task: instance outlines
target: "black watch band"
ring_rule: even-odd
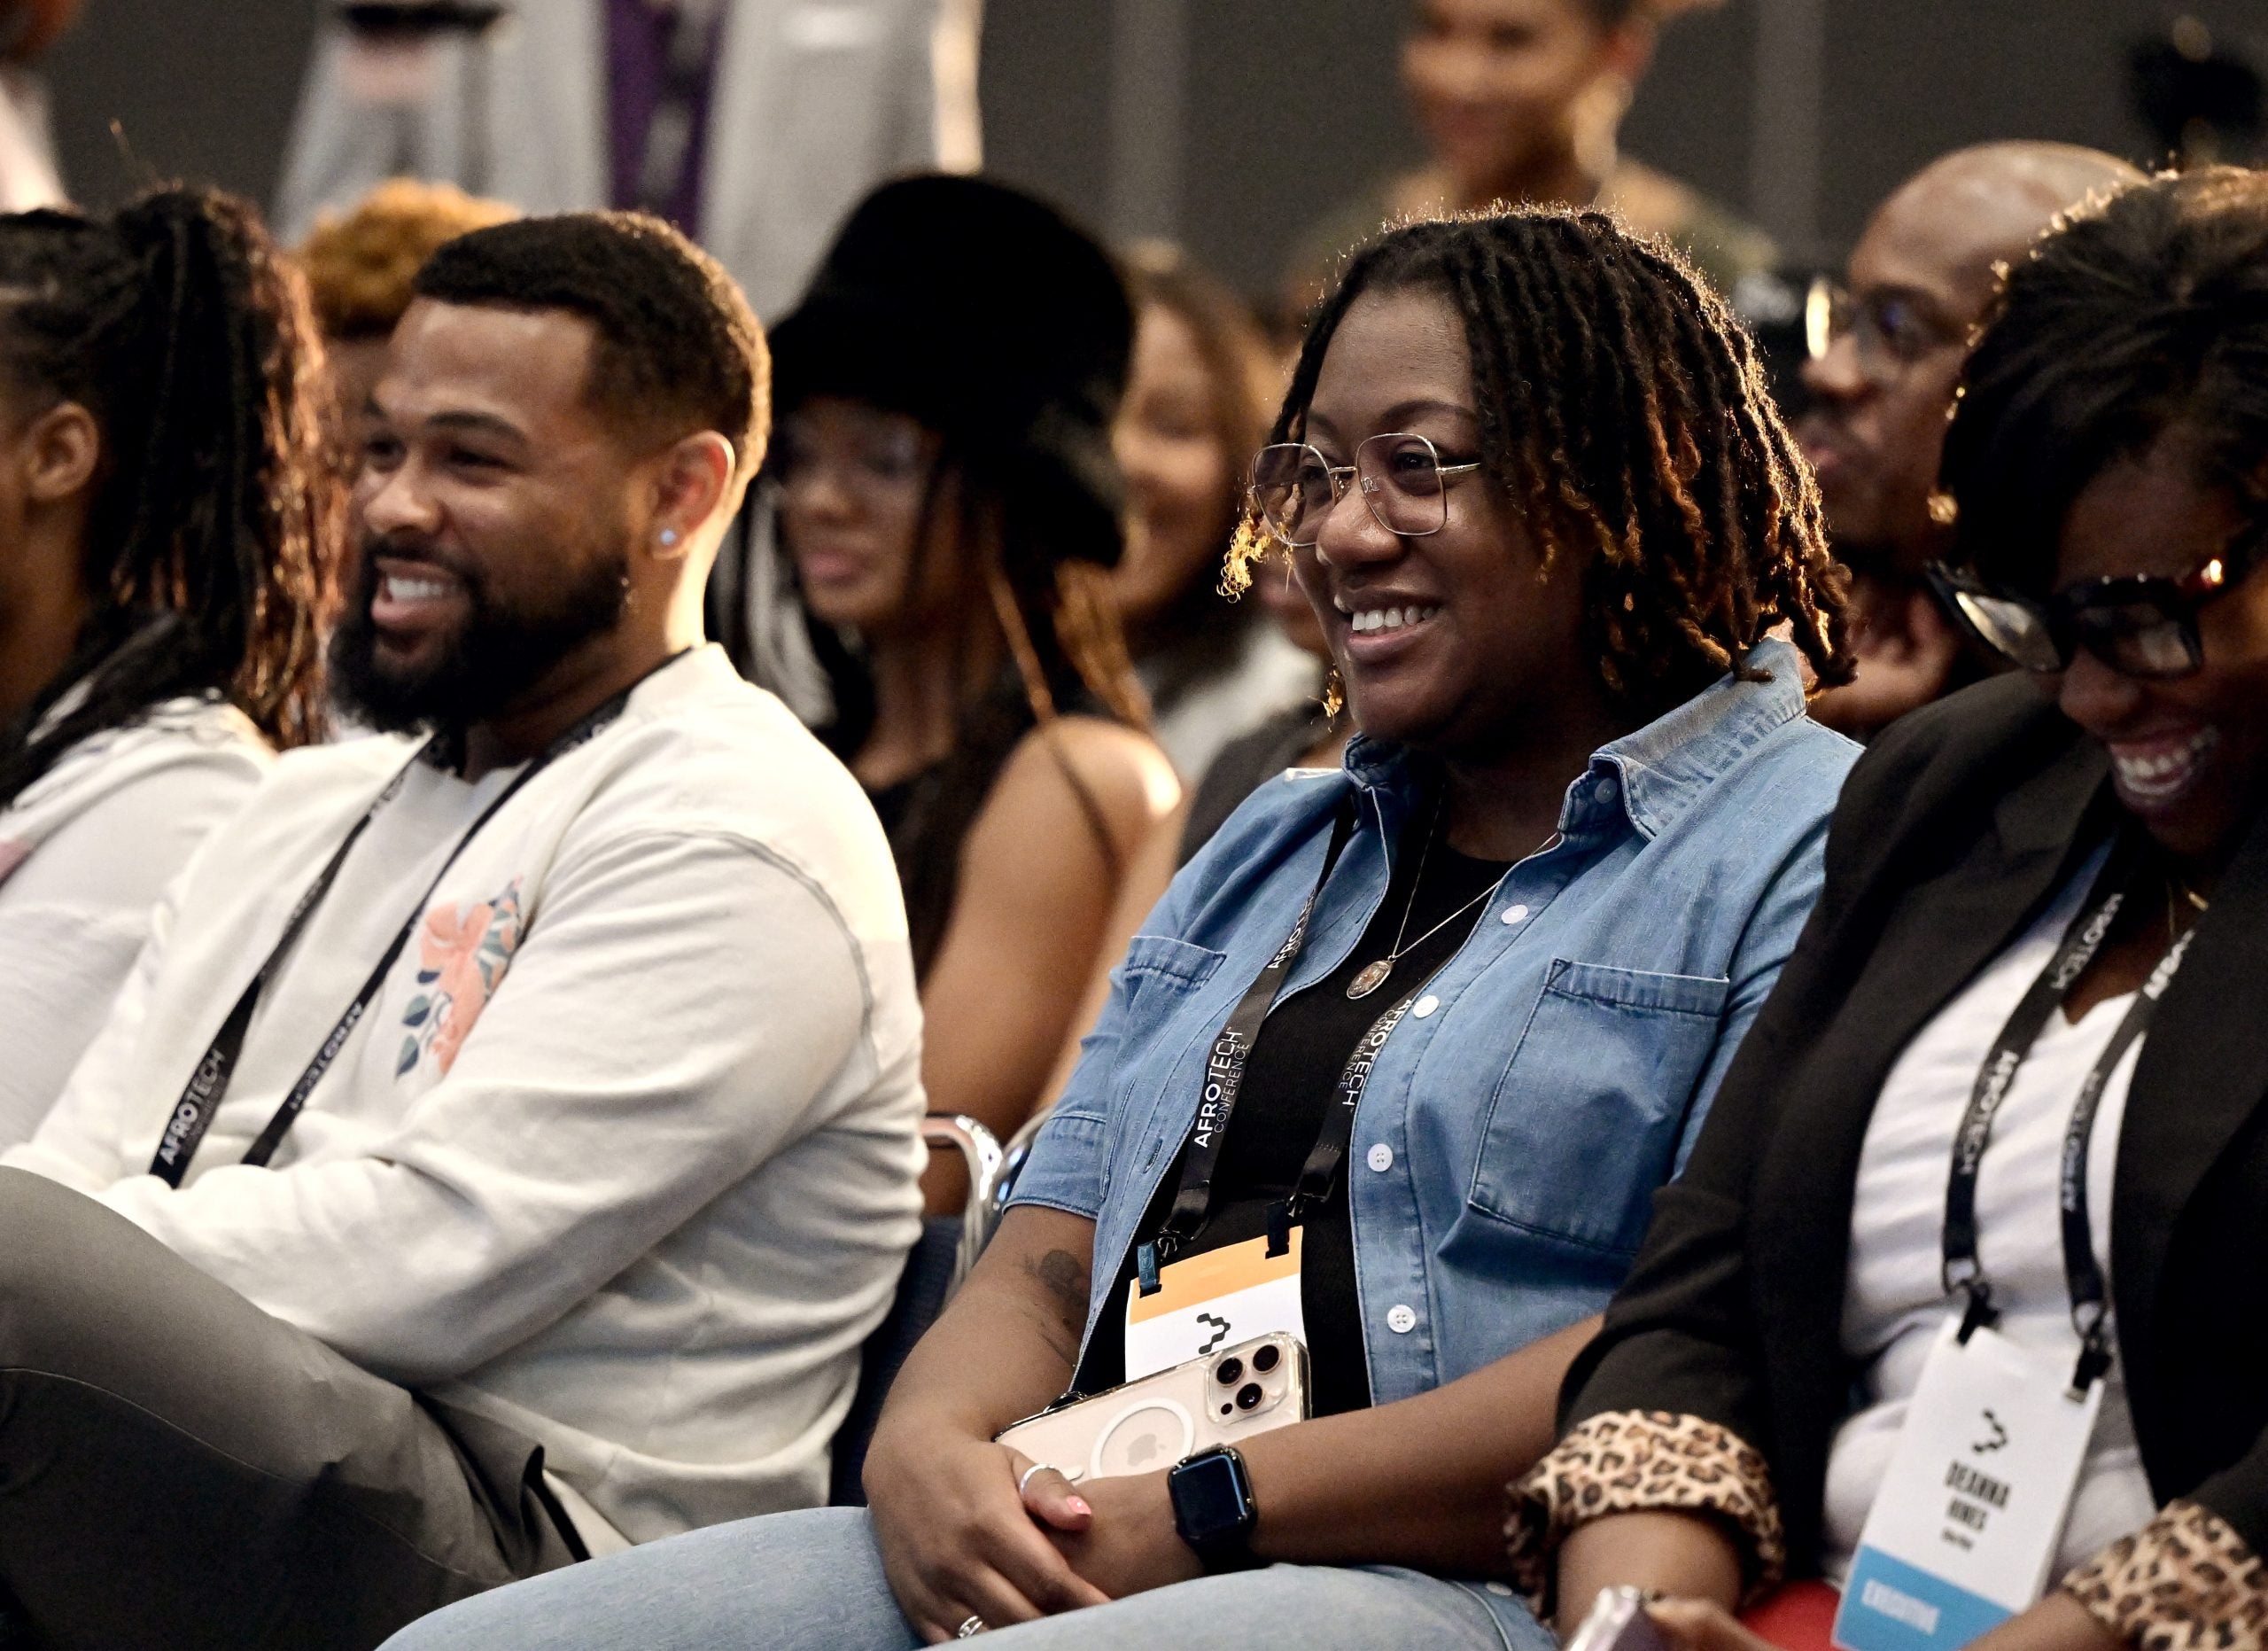
[[[1209,1572],[1248,1569],[1256,1563],[1248,1544],[1258,1515],[1249,1478],[1239,1453],[1233,1447],[1219,1446],[1190,1456],[1169,1471],[1169,1485],[1177,1533]]]

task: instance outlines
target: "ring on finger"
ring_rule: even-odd
[[[955,1638],[964,1639],[989,1631],[989,1625],[981,1616],[971,1614],[955,1630]]]
[[[1020,1498],[1024,1494],[1032,1477],[1043,1471],[1060,1471],[1048,1463],[1033,1463],[1023,1470],[1017,1482],[1017,1491]]]

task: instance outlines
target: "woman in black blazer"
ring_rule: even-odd
[[[1890,1457],[1922,1363],[1963,1309],[2052,1362],[2091,1347],[2106,1388],[2046,1598],[1975,1641],[1996,1650],[2268,1645],[2268,579],[2256,570],[2268,550],[2268,175],[2223,167],[2137,186],[2045,240],[2008,278],[1998,316],[1971,357],[1945,457],[1962,554],[1940,588],[1979,639],[2036,675],[1992,681],[1896,724],[1853,771],[1831,830],[1823,899],[1731,1071],[1682,1180],[1661,1191],[1644,1251],[1565,1390],[1563,1443],[1515,1492],[1513,1560],[1540,1593],[1555,1578],[1563,1625],[1614,1583],[1682,1596],[1654,1614],[1682,1648],[1759,1645],[1728,1612],[1783,1579],[1839,1576]],[[1954,1133],[1988,1108],[1986,1069],[2010,1051],[1975,1188],[1977,1244],[1947,1246]],[[2091,1246],[2069,1239],[2058,1214],[2063,1153],[2085,1140],[2077,1185],[2094,1187]],[[2088,1255],[2109,1281],[2098,1334],[2081,1284]],[[2054,1005],[2025,1040],[2017,1001]],[[2091,1128],[2076,1102],[2093,1077],[2103,1080]],[[2117,1060],[2114,1028],[2141,1039]]]

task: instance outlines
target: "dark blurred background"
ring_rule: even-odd
[[[2129,92],[2129,50],[2188,14],[2256,63],[2268,59],[2268,3],[2240,0],[1731,0],[1666,30],[1657,66],[1625,128],[1627,149],[1744,210],[1800,261],[1837,259],[1887,189],[1932,155],[1969,141],[2016,136],[2071,140],[2150,161],[2156,147]],[[1418,153],[1394,83],[1394,46],[1403,14],[1397,0],[985,0],[983,83],[987,166],[1122,232],[1172,235],[1239,283],[1258,291],[1275,276],[1287,240],[1358,180],[1408,162]],[[271,198],[316,8],[306,0],[88,0],[81,24],[48,60],[66,180],[81,198],[99,202],[131,182],[107,121],[141,164]]]

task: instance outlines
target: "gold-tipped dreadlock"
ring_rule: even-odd
[[[1522,509],[1547,560],[1567,553],[1585,557],[1588,618],[1605,689],[1624,710],[1649,720],[1729,671],[1751,676],[1748,652],[1783,622],[1823,686],[1850,680],[1845,575],[1829,556],[1817,486],[1769,395],[1753,345],[1725,304],[1671,248],[1636,236],[1602,212],[1529,208],[1432,219],[1391,230],[1355,255],[1309,326],[1273,439],[1300,440],[1325,350],[1346,312],[1363,292],[1430,288],[1448,299],[1464,320],[1487,473]],[[1229,553],[1223,588],[1248,588],[1252,564],[1279,547],[1249,511]]]

